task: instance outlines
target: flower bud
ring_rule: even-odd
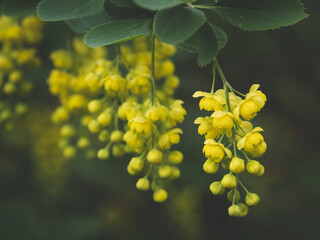
[[[93,100],[88,103],[88,108],[89,112],[93,113],[97,112],[101,110],[101,102],[98,100]]]
[[[110,138],[111,141],[114,142],[122,142],[123,140],[123,132],[119,130],[116,130],[112,132]]]
[[[63,148],[63,156],[68,159],[70,159],[74,157],[75,157],[76,153],[76,149],[72,146],[67,146]]]
[[[109,141],[110,135],[108,131],[106,130],[102,130],[99,134],[99,135],[98,137],[101,142],[105,142]]]
[[[108,149],[104,148],[102,149],[100,149],[97,154],[97,157],[102,160],[105,160],[109,158],[109,153]]]
[[[246,205],[243,203],[238,203],[239,207],[241,208],[241,212],[239,217],[243,217],[247,215],[249,210],[247,206],[248,205]]]
[[[236,157],[232,158],[232,159],[230,163],[230,167],[229,165],[230,171],[231,171],[235,173],[239,173],[243,172],[245,168],[245,164],[244,160]]]
[[[206,173],[211,174],[213,174],[217,172],[219,168],[219,164],[215,162],[212,160],[208,159],[203,165],[203,169]]]
[[[216,195],[220,195],[224,193],[225,190],[224,185],[223,187],[220,181],[216,181],[212,183],[211,182],[210,188],[210,192],[211,190],[212,194]]]
[[[90,140],[86,137],[82,137],[78,140],[77,144],[78,148],[82,148],[81,149],[88,147],[90,144]]]
[[[94,120],[91,120],[88,125],[88,128],[90,132],[95,133],[99,132],[101,128],[100,123],[99,125],[98,121]]]
[[[180,172],[179,168],[175,167],[176,166],[171,166],[171,174],[170,179],[176,179],[180,177]]]
[[[63,125],[60,130],[60,136],[62,137],[69,138],[75,135],[75,130],[73,126],[69,125]]]
[[[157,164],[161,163],[163,155],[162,152],[156,149],[153,149],[148,152],[147,157],[148,162],[155,164]]]
[[[112,155],[115,157],[123,157],[125,154],[124,145],[122,144],[115,144],[114,146],[113,144],[112,151]]]
[[[245,200],[246,204],[249,206],[253,206],[258,204],[260,200],[260,198],[257,194],[253,193],[247,193]]]
[[[229,216],[234,217],[240,217],[242,210],[242,209],[238,204],[234,204],[232,205],[228,208],[228,212]]]
[[[159,169],[159,176],[162,178],[169,178],[171,175],[171,167],[167,165],[162,165],[164,166],[160,166]]]
[[[150,186],[149,180],[146,178],[142,178],[138,179],[138,180],[136,184],[136,188],[142,191],[146,191],[149,190]]]
[[[160,189],[156,190],[153,194],[153,200],[156,202],[164,202],[167,198],[168,195],[166,190],[162,189]]]
[[[255,175],[259,174],[262,168],[262,166],[258,161],[254,160],[251,160],[247,163],[246,168],[247,172],[251,174]]]
[[[226,188],[233,188],[237,186],[237,180],[235,176],[232,174],[231,173],[224,175],[224,176],[221,181],[222,186],[224,186]]]
[[[173,164],[180,164],[182,162],[183,158],[183,154],[179,151],[173,151],[169,153],[168,157],[168,161]]]
[[[100,125],[105,126],[107,126],[111,124],[112,119],[112,115],[108,112],[103,112],[98,116],[97,121],[98,121]]]
[[[128,165],[128,172],[132,175],[134,175],[138,173],[143,169],[144,165],[144,161],[139,157],[135,157],[131,159]]]

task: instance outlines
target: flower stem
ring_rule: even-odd
[[[152,43],[151,44],[151,76],[150,80],[151,86],[151,100],[153,107],[155,104],[156,89],[155,82],[155,37],[154,30],[151,39]]]

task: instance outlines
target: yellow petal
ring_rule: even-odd
[[[246,142],[246,137],[244,137],[240,139],[237,144],[237,147],[240,151],[243,147],[244,149],[245,140]]]
[[[199,117],[194,120],[194,124],[201,124],[204,120],[204,118],[203,117]]]
[[[224,150],[228,157],[231,158],[232,157],[232,153],[230,149],[226,148],[224,148]]]
[[[254,132],[259,132],[264,131],[261,127],[256,127],[252,130],[252,134]]]
[[[249,92],[252,92],[257,91],[257,90],[260,86],[260,84],[253,84],[250,89]]]
[[[215,140],[211,139],[206,139],[204,143],[205,144],[217,144],[217,142]]]
[[[206,95],[208,93],[200,91],[196,91],[193,95],[192,97],[197,98],[198,97],[202,97]]]

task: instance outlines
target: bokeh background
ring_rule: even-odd
[[[268,145],[267,153],[261,159],[267,170],[262,178],[247,178],[243,180],[252,191],[260,194],[261,200],[259,205],[250,209],[249,215],[244,218],[230,218],[227,213],[229,203],[224,196],[213,196],[209,190],[210,182],[220,178],[222,173],[214,176],[203,173],[202,166],[205,159],[202,154],[203,138],[197,134],[197,126],[193,124],[194,118],[206,115],[198,109],[198,101],[191,97],[196,90],[209,91],[211,87],[211,68],[198,68],[195,56],[181,51],[174,58],[177,74],[182,81],[176,97],[184,100],[188,114],[182,126],[184,133],[178,148],[184,152],[185,158],[181,168],[182,176],[169,187],[169,200],[163,204],[153,203],[151,193],[138,192],[135,187],[136,178],[128,175],[126,171],[127,158],[89,161],[80,157],[69,162],[63,162],[56,144],[59,130],[50,123],[50,114],[58,103],[55,97],[50,96],[46,82],[51,65],[48,56],[51,50],[63,47],[72,34],[64,23],[47,23],[45,27],[45,38],[39,50],[44,61],[41,71],[34,76],[35,88],[31,97],[27,100],[31,107],[30,112],[17,127],[18,131],[8,134],[1,131],[0,136],[0,239],[7,240],[48,240],[163,239],[309,239],[319,236],[320,164],[320,94],[320,2],[315,0],[303,0],[310,17],[295,25],[274,31],[246,32],[237,29],[212,17],[228,33],[229,42],[219,55],[220,64],[233,87],[245,93],[253,83],[259,83],[268,98],[267,104],[254,122],[265,130],[264,135]]]

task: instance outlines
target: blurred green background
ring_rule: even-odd
[[[182,126],[184,133],[178,148],[183,151],[185,158],[181,168],[182,176],[169,187],[169,200],[163,204],[154,203],[150,192],[146,193],[138,192],[135,187],[136,178],[126,173],[127,158],[104,161],[76,159],[68,163],[63,163],[56,148],[57,130],[50,122],[50,113],[58,103],[56,98],[51,96],[47,89],[46,78],[51,66],[47,55],[54,49],[65,46],[65,41],[72,35],[64,23],[47,23],[45,27],[46,38],[40,49],[44,62],[41,72],[37,74],[35,88],[28,101],[31,107],[30,113],[18,127],[19,131],[10,134],[0,133],[0,239],[7,240],[29,239],[70,240],[137,239],[309,239],[318,237],[320,188],[320,126],[318,122],[320,115],[320,53],[319,49],[320,39],[320,2],[315,0],[303,0],[310,17],[294,26],[272,31],[244,32],[224,23],[220,24],[228,35],[229,40],[219,57],[220,64],[232,86],[242,92],[246,92],[253,83],[261,83],[261,90],[267,94],[268,103],[253,122],[265,130],[264,135],[268,145],[267,153],[260,159],[267,169],[262,178],[247,178],[243,180],[250,189],[260,195],[261,201],[258,206],[251,208],[248,216],[240,219],[228,217],[227,210],[229,203],[224,195],[217,197],[212,195],[209,190],[210,183],[221,178],[221,173],[214,176],[203,173],[202,166],[205,159],[202,154],[203,138],[197,134],[197,126],[193,124],[194,118],[206,115],[198,109],[198,101],[191,97],[196,90],[209,91],[211,87],[211,68],[198,68],[195,56],[181,51],[174,57],[176,72],[182,81],[176,97],[183,100],[188,114]]]

